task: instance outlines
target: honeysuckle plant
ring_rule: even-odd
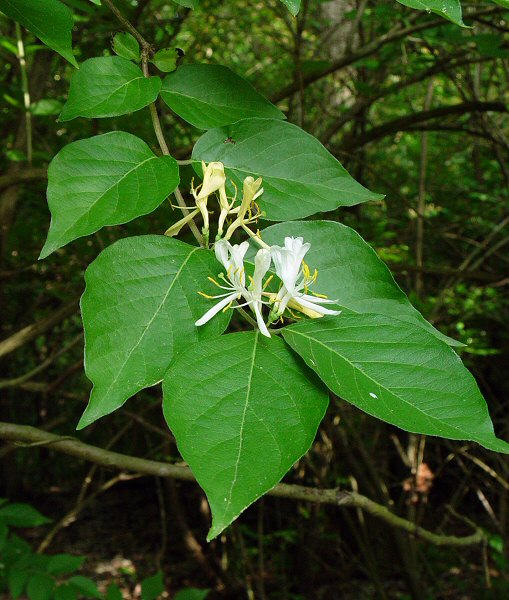
[[[93,386],[87,408],[78,425],[79,430],[115,411],[139,391],[162,382],[164,415],[182,455],[206,493],[213,513],[209,540],[219,534],[248,506],[274,486],[310,448],[331,394],[386,422],[410,432],[476,442],[489,449],[509,454],[509,444],[496,437],[486,404],[475,381],[458,357],[459,343],[436,329],[413,307],[377,254],[355,231],[341,223],[341,208],[383,198],[355,181],[318,140],[287,120],[282,112],[227,66],[183,63],[162,78],[151,73],[150,61],[164,67],[145,40],[124,33],[115,55],[85,59],[74,73],[60,122],[82,117],[98,119],[144,110],[153,123],[160,151],[129,132],[116,131],[75,141],[62,148],[49,165],[47,198],[52,220],[40,259],[81,237],[150,213],[173,194],[182,216],[164,232],[124,238],[103,250],[87,269],[81,307],[85,336],[85,371]],[[69,9],[58,0],[21,0],[14,4],[0,0],[0,9],[24,25],[77,67],[70,43],[72,23]],[[169,154],[155,104],[159,97],[176,116],[201,130],[189,160],[180,163]],[[462,25],[460,2],[423,0],[418,4]],[[197,180],[187,191],[179,188],[182,163],[194,165]],[[177,236],[187,234],[190,226],[197,243],[186,243]],[[318,213],[331,213],[328,220],[304,220]],[[295,15],[300,2],[283,0]],[[236,310],[235,332],[230,332],[230,319]]]

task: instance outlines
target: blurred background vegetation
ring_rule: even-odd
[[[186,0],[195,10],[164,0],[116,0],[117,5],[155,47],[183,48],[186,63],[204,62],[228,65],[284,110],[288,118],[321,140],[359,182],[387,196],[384,201],[343,209],[326,216],[355,228],[385,260],[414,304],[445,333],[468,344],[461,354],[485,394],[498,436],[508,439],[509,277],[509,119],[509,11],[490,2],[464,2],[466,28],[460,28],[434,15],[410,10],[391,0],[304,0],[298,19],[293,19],[279,0]],[[0,445],[0,496],[30,503],[54,521],[36,529],[21,530],[32,545],[48,553],[67,552],[86,555],[85,572],[104,589],[115,580],[127,598],[139,598],[141,578],[162,569],[167,598],[183,587],[210,588],[209,598],[304,599],[496,599],[509,595],[507,537],[509,530],[508,459],[472,445],[411,435],[379,422],[334,398],[311,452],[286,476],[286,482],[359,491],[406,518],[436,532],[467,535],[475,525],[489,532],[489,543],[481,547],[443,548],[422,542],[361,511],[267,497],[248,509],[222,537],[208,545],[204,541],[210,517],[203,494],[196,485],[112,472],[51,451],[51,445],[26,449]],[[83,373],[82,329],[78,305],[85,269],[103,248],[122,236],[163,232],[177,216],[166,202],[151,216],[77,240],[42,262],[36,261],[50,224],[45,194],[47,164],[60,148],[74,140],[117,129],[131,131],[158,149],[147,109],[117,119],[56,121],[74,68],[11,21],[0,17],[0,122],[3,134],[0,176],[0,419],[70,436],[87,401],[90,385]],[[159,386],[140,393],[122,409],[79,433],[80,439],[100,447],[152,459],[178,461],[178,452],[161,416]],[[74,43],[78,61],[111,53],[111,38],[121,27],[108,9],[84,0],[64,0],[75,12]],[[160,110],[172,154],[187,159],[200,132],[177,118],[161,103]],[[17,43],[20,33],[26,54],[31,116],[27,130]]]

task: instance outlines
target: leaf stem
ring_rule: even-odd
[[[104,0],[105,3],[123,26],[137,39],[141,46],[142,70],[145,77],[150,77],[148,65],[149,59],[149,55],[152,51],[152,47],[138,31],[123,15],[114,4],[111,0]],[[164,155],[170,156],[170,152],[163,133],[155,102],[149,105],[149,107],[153,128],[161,150]],[[188,224],[196,240],[202,248],[205,244],[204,239],[194,220],[190,220]],[[175,197],[180,208],[184,216],[188,215],[189,211],[186,207],[184,199],[178,185],[174,192]]]

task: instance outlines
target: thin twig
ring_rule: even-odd
[[[25,52],[21,28],[17,22],[15,23],[16,31],[18,58],[21,74],[21,80],[25,113],[26,140],[27,148],[27,162],[30,167],[32,164],[33,146],[32,137],[32,116],[30,108],[31,103],[28,82],[27,68],[25,56]]]
[[[69,439],[28,426],[0,422],[0,438],[11,442],[38,443],[48,444],[51,449],[110,468],[134,472],[145,475],[151,475],[189,481],[196,481],[191,470],[187,467],[130,456],[102,449],[82,442],[77,439]],[[377,503],[360,494],[336,489],[321,489],[291,484],[280,483],[266,493],[269,495],[294,500],[298,500],[341,507],[355,507],[361,509],[418,539],[440,546],[452,546],[461,547],[481,544],[485,538],[485,534],[480,528],[474,527],[476,533],[461,537],[433,533],[391,512],[388,507]]]
[[[149,63],[149,57],[152,51],[152,47],[139,32],[123,15],[114,4],[111,0],[105,0],[105,3],[123,26],[126,29],[137,39],[141,46],[142,70],[145,77],[149,78],[150,76],[148,65]],[[163,133],[155,102],[149,105],[152,124],[161,150],[164,155],[170,156],[170,152]],[[195,222],[192,219],[188,224],[195,238],[200,246],[204,247],[204,239]],[[185,202],[178,186],[174,192],[175,197],[180,208],[185,217],[190,213],[185,206]]]

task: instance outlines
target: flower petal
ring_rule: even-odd
[[[237,298],[238,295],[236,291],[235,293],[229,295],[223,299],[206,312],[200,319],[195,322],[195,326],[201,326],[207,322],[218,313],[231,302]]]

